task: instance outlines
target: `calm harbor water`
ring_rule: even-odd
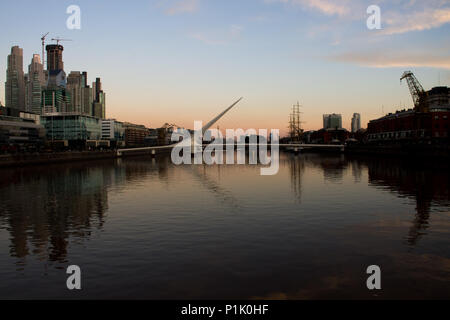
[[[168,158],[136,158],[9,169],[0,169],[0,299],[37,298],[214,299],[283,299],[450,298],[450,167],[444,163],[413,163],[409,160],[378,159],[311,154],[297,156],[281,153],[280,172],[275,176],[259,176],[259,166],[174,166]],[[371,292],[366,289],[366,268],[374,263],[382,269],[382,291]],[[82,291],[69,291],[66,287],[66,267],[77,264],[82,269]]]

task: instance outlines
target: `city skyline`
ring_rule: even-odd
[[[65,44],[64,61],[66,74],[72,71],[87,71],[102,78],[103,86],[108,93],[108,108],[106,117],[157,127],[169,122],[191,128],[194,120],[207,121],[229,102],[242,95],[246,98],[241,106],[220,122],[222,128],[280,128],[283,135],[287,133],[290,108],[298,99],[303,106],[302,122],[305,130],[319,129],[322,125],[322,114],[341,113],[344,128],[350,129],[352,114],[361,113],[362,127],[366,127],[368,121],[399,109],[414,107],[406,84],[398,85],[402,71],[412,69],[426,89],[439,85],[448,85],[450,81],[450,47],[445,40],[450,28],[450,1],[432,1],[422,4],[408,5],[409,1],[399,1],[397,5],[389,5],[382,1],[377,1],[382,10],[383,30],[368,30],[366,25],[368,1],[343,2],[339,6],[330,1],[249,1],[237,8],[237,2],[197,1],[140,1],[127,8],[119,4],[102,5],[83,1],[78,2],[82,12],[82,30],[67,30],[65,22],[68,16],[65,11],[70,2],[52,3],[49,12],[33,2],[25,13],[17,3],[0,4],[3,14],[0,20],[2,28],[11,32],[2,34],[0,50],[0,102],[5,103],[6,58],[15,44],[23,48],[23,67],[25,71],[34,54],[41,54],[40,36],[50,30],[51,35],[74,40]],[[20,16],[24,16],[17,28],[8,28]],[[42,23],[36,23],[36,16],[42,17]],[[383,48],[383,55],[375,54]],[[416,21],[411,25],[406,22]]]

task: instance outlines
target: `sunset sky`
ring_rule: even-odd
[[[369,120],[381,116],[383,105],[385,113],[413,105],[406,83],[400,85],[399,79],[404,70],[412,70],[426,90],[439,84],[450,86],[450,0],[368,0],[229,0],[81,1],[0,1],[0,101],[4,102],[4,83],[6,79],[6,62],[11,46],[18,45],[24,49],[24,70],[28,68],[33,53],[41,53],[40,35],[50,31],[49,41],[52,37],[68,38],[74,41],[63,42],[65,71],[87,71],[90,82],[101,76],[107,104],[107,117],[157,127],[167,122],[191,128],[194,120],[208,121],[241,96],[245,99],[220,121],[220,128],[276,128],[285,133],[291,106],[298,101],[303,105],[304,129],[319,129],[322,125],[322,113],[342,113],[344,127],[349,128],[353,112],[361,113],[364,128]],[[66,9],[71,3],[81,7],[81,30],[66,29]],[[369,30],[366,25],[368,5],[377,4],[381,8],[382,30]]]

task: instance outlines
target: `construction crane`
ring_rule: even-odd
[[[405,79],[406,79],[411,93],[416,111],[421,112],[428,112],[427,94],[420,83],[415,76],[411,71],[405,71],[401,78],[400,77],[400,82]]]
[[[46,34],[41,37],[42,45],[42,65],[45,65],[45,40],[47,36],[49,33],[48,31]]]
[[[50,40],[58,42],[57,43],[58,46],[59,44],[59,42],[64,41],[73,41],[70,39],[64,39],[60,38],[56,37],[58,38],[53,38]]]

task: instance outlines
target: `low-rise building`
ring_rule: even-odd
[[[101,119],[102,129],[102,140],[107,140],[111,142],[110,145],[112,147],[121,147],[125,145],[125,130],[123,126],[123,123],[118,121],[114,119]]]
[[[145,137],[144,142],[146,144],[144,145],[150,147],[159,145],[158,144],[158,130],[156,129],[149,129],[149,133],[147,137]]]
[[[96,141],[102,140],[102,129],[100,119],[91,116],[83,115],[76,113],[56,113],[54,114],[47,114],[41,117],[41,121],[46,130],[46,134],[48,142],[59,141],[67,141],[69,146],[85,146],[87,140]]]
[[[308,138],[310,143],[317,144],[340,144],[344,143],[348,140],[350,136],[349,132],[345,129],[322,129],[308,134]]]
[[[129,147],[137,147],[144,146],[145,144],[145,139],[149,134],[149,129],[144,126],[145,125],[139,125],[127,122],[123,122],[123,126],[125,138],[125,145]]]
[[[391,113],[381,118],[370,121],[368,127],[368,141],[379,143],[395,143],[400,141],[413,140],[419,140],[448,141],[450,137],[450,88],[446,87],[435,87],[426,92],[426,108],[419,109],[419,108],[398,111],[395,113]]]
[[[10,152],[13,148],[14,150],[25,149],[36,149],[42,146],[45,141],[45,130],[43,126],[37,123],[32,119],[28,119],[19,117],[15,117],[0,115],[0,153]]]
[[[450,110],[439,110],[435,109],[429,112],[417,112],[412,110],[403,110],[375,120],[370,121],[368,128],[368,141],[390,141],[392,142],[404,140],[448,139],[450,136]]]

